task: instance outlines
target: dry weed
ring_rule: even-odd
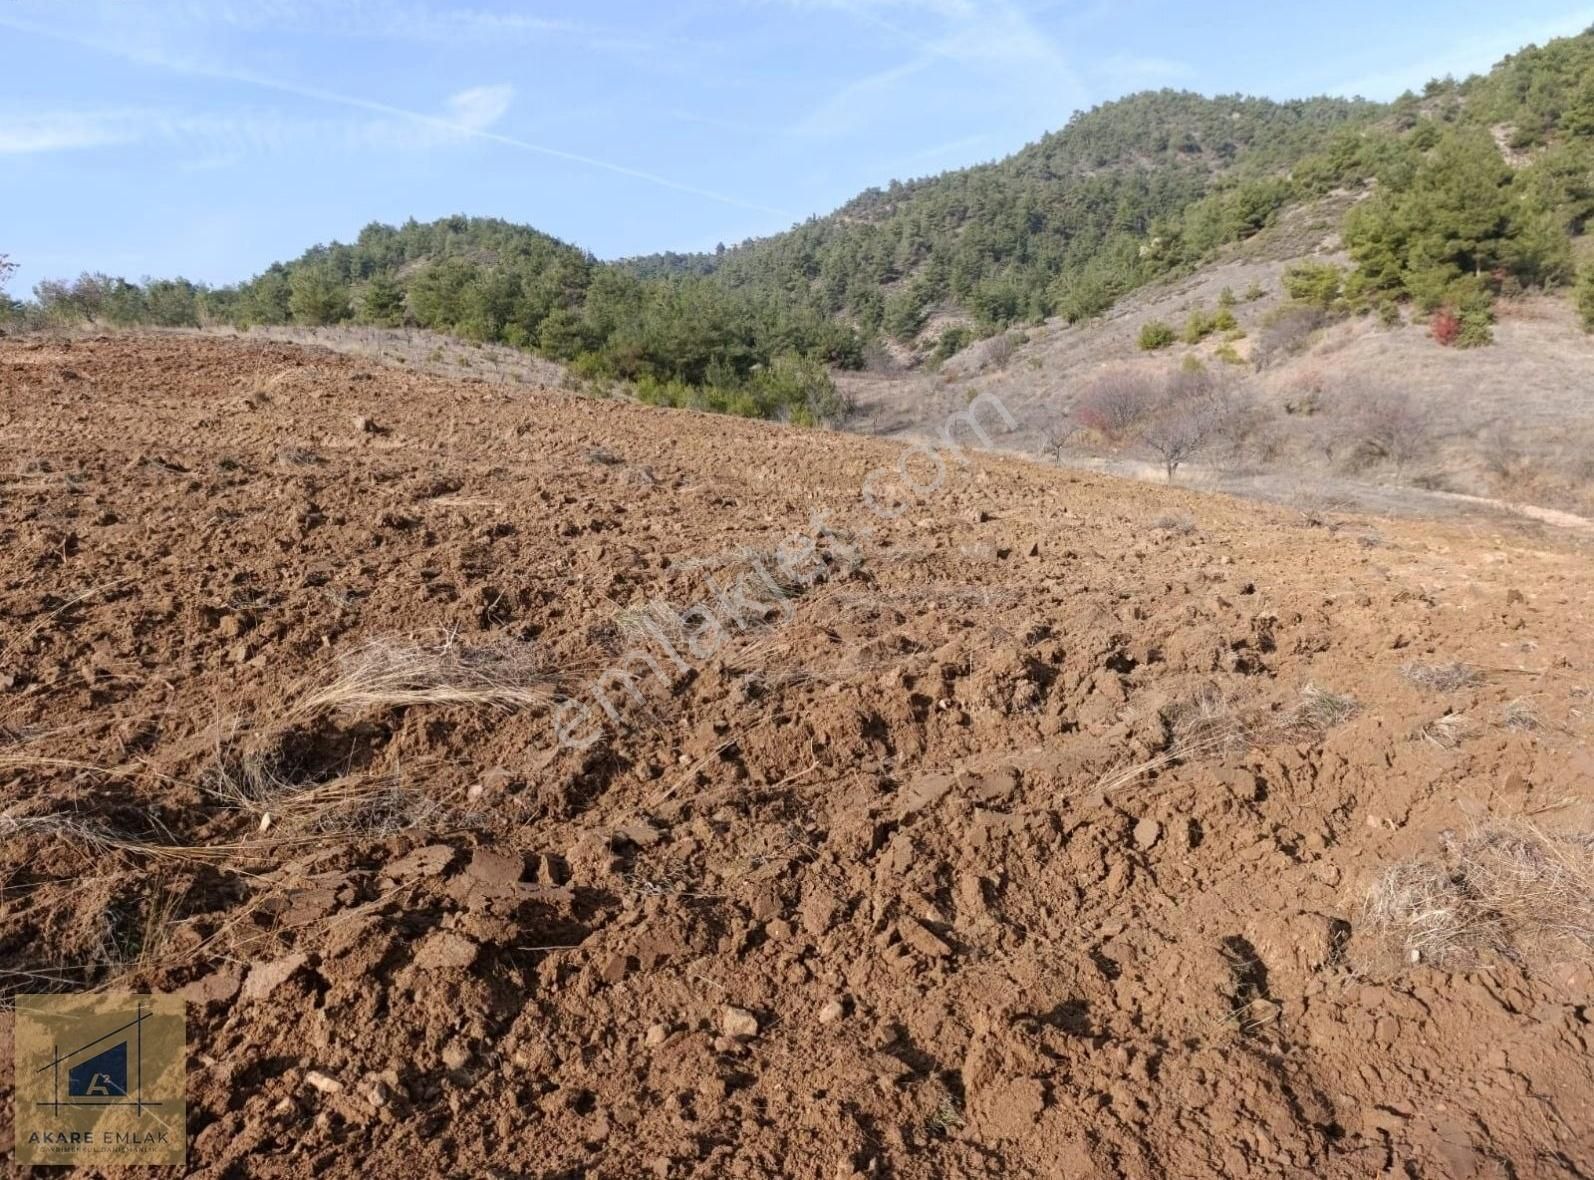
[[[1469,665],[1460,662],[1436,664],[1413,663],[1404,664],[1401,670],[1406,679],[1419,687],[1436,692],[1452,692],[1477,685],[1482,679],[1481,674]]]
[[[372,640],[342,661],[342,671],[332,682],[302,698],[292,710],[298,716],[417,705],[467,705],[511,709],[549,703],[555,698],[555,680],[529,648],[503,643],[476,648],[464,647],[450,634],[435,648],[398,640]]]
[[[91,852],[102,853],[113,851],[124,852],[143,859],[193,863],[224,863],[234,859],[251,857],[255,850],[248,843],[238,842],[210,845],[185,845],[168,838],[145,838],[115,831],[74,814],[58,812],[35,816],[0,815],[0,837],[42,835],[58,838]]]
[[[1347,721],[1359,711],[1359,705],[1353,696],[1331,691],[1309,683],[1301,691],[1300,700],[1290,714],[1286,728],[1297,733],[1322,733]]]
[[[1448,750],[1456,748],[1475,731],[1476,727],[1470,719],[1460,714],[1446,714],[1419,729],[1415,736],[1439,748]]]
[[[1163,709],[1160,716],[1169,738],[1169,750],[1201,750],[1248,745],[1257,727],[1257,719],[1244,714],[1237,702],[1213,683],[1204,685],[1193,694]]]
[[[1543,726],[1535,705],[1529,698],[1519,697],[1506,703],[1501,709],[1501,722],[1507,729],[1518,732],[1535,732]]]
[[[1594,956],[1594,833],[1549,834],[1524,821],[1493,822],[1460,839],[1447,832],[1442,838],[1442,856],[1393,865],[1379,878],[1367,895],[1362,920],[1382,945],[1397,950],[1404,961],[1453,968],[1471,967],[1495,954],[1526,966],[1568,956],[1585,961]]]

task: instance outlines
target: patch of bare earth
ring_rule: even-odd
[[[122,986],[180,991],[190,1002],[190,1167],[196,1176],[492,1175],[565,1176],[1578,1176],[1594,1171],[1588,914],[1594,578],[1577,537],[1285,510],[967,452],[878,515],[859,492],[902,453],[881,441],[410,374],[279,342],[166,337],[0,342],[0,974],[5,992]]]

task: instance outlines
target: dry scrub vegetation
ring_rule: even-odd
[[[1533,970],[1558,962],[1587,962],[1594,958],[1594,834],[1552,834],[1521,820],[1492,822],[1465,835],[1444,833],[1439,855],[1392,866],[1376,881],[1365,903],[1363,921],[1371,932],[1406,963],[1460,969],[1480,966],[1496,955]]]
[[[120,824],[74,812],[31,813],[25,802],[0,813],[0,838],[60,842],[111,861],[110,881],[122,882],[120,911],[113,905],[103,952],[96,961],[43,963],[0,969],[6,993],[22,986],[36,990],[113,981],[128,970],[178,965],[202,949],[171,937],[180,923],[183,894],[203,869],[249,874],[257,886],[251,908],[272,904],[271,875],[284,858],[325,844],[382,839],[407,830],[439,835],[471,823],[462,801],[439,800],[424,782],[426,765],[370,765],[363,747],[367,719],[419,707],[486,709],[502,712],[549,705],[557,691],[554,679],[530,646],[503,641],[471,646],[447,632],[439,638],[389,637],[372,640],[325,668],[261,716],[217,722],[213,753],[192,784],[156,774],[166,791],[199,796],[222,805],[223,817],[207,839],[181,838],[153,810],[124,815]],[[70,771],[87,780],[132,781],[151,776],[137,761],[117,769],[34,754],[24,741],[0,753],[0,774]],[[202,947],[207,956],[232,954],[227,939],[243,927],[231,922]],[[249,821],[245,827],[227,823],[226,812]]]

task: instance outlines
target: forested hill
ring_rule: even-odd
[[[1382,312],[1401,302],[1456,319],[1455,343],[1487,343],[1494,299],[1520,289],[1561,287],[1572,281],[1594,203],[1594,35],[1594,30],[1511,55],[1486,76],[1436,81],[1387,105],[1331,97],[1291,102],[1166,91],[1139,94],[1095,108],[1005,160],[864,192],[834,212],[773,236],[703,255],[660,255],[608,263],[527,227],[495,219],[451,217],[430,224],[370,225],[354,243],[319,246],[236,287],[206,289],[180,279],[135,283],[99,274],[39,286],[31,303],[0,302],[0,318],[51,322],[413,325],[533,349],[599,381],[627,380],[649,400],[812,421],[842,412],[826,369],[858,366],[891,337],[922,358],[944,357],[976,337],[1052,316],[1088,320],[1143,283],[1190,268],[1275,221],[1286,209],[1340,189],[1360,196],[1342,228],[1354,271],[1309,282],[1311,298],[1347,314]],[[1594,325],[1593,266],[1577,287]]]
[[[827,314],[846,316],[865,330],[912,338],[929,308],[944,300],[990,326],[1061,312],[1076,317],[1095,313],[1152,273],[1201,256],[1215,245],[1260,228],[1284,203],[1338,181],[1335,175],[1316,175],[1300,186],[1286,179],[1290,169],[1344,137],[1358,136],[1388,112],[1377,103],[1327,98],[1284,103],[1239,96],[1208,98],[1186,92],[1164,91],[1138,94],[1078,115],[1065,127],[1003,161],[864,192],[828,216],[809,220],[792,231],[707,255],[654,255],[621,264],[637,275],[712,274],[734,289],[777,290],[787,297],[810,300]],[[1144,248],[1151,237],[1160,240],[1156,258],[1146,258]]]

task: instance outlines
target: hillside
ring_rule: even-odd
[[[776,236],[710,255],[629,259],[623,264],[639,274],[710,273],[735,290],[778,291],[873,330],[908,339],[916,335],[929,309],[944,301],[985,324],[1000,325],[1059,313],[1094,314],[1079,301],[1091,298],[1107,302],[1151,274],[1200,257],[1217,242],[1261,228],[1292,195],[1284,174],[1340,137],[1360,135],[1388,111],[1377,104],[1323,98],[1295,103],[1166,91],[1134,95],[1078,115],[1066,127],[998,163],[865,192],[833,213]],[[1142,246],[1155,237],[1166,249],[1155,261],[1142,258]]]
[[[84,987],[174,991],[188,999],[190,1175],[899,1176],[1584,1176],[1594,1167],[1588,998],[1594,937],[1589,694],[1594,581],[1587,541],[1547,530],[1302,514],[971,452],[943,452],[944,479],[900,478],[901,448],[882,441],[401,372],[319,350],[245,339],[115,335],[0,340],[0,882],[0,980],[6,993]]]
[[[1087,465],[1158,480],[1167,478],[1157,447],[1159,391],[1171,386],[1222,416],[1215,430],[1191,443],[1176,474],[1181,483],[1270,499],[1309,510],[1336,501],[1375,510],[1431,514],[1481,507],[1452,494],[1594,516],[1594,403],[1587,395],[1587,374],[1594,371],[1594,341],[1564,297],[1524,294],[1496,304],[1490,347],[1447,350],[1436,345],[1430,324],[1410,308],[1386,318],[1296,304],[1285,289],[1295,271],[1350,264],[1338,226],[1356,196],[1346,195],[1288,211],[1278,223],[1187,273],[1146,285],[1097,319],[1070,325],[1057,319],[983,340],[937,365],[843,375],[839,385],[855,409],[851,429],[888,436],[935,437],[948,417],[979,398],[996,398],[1017,420],[1014,430],[993,429],[991,444],[1045,462]],[[1144,414],[1135,420],[1104,424],[1100,411],[1145,393]],[[1227,308],[1234,328],[1191,338],[1189,329]],[[1153,351],[1140,346],[1147,324],[1167,324],[1177,336]]]
[[[1496,301],[1532,291],[1562,295],[1577,276],[1594,194],[1594,31],[1513,54],[1484,77],[1438,81],[1389,105],[1325,98],[1286,103],[1165,91],[1140,94],[1090,110],[1007,160],[865,192],[835,212],[774,236],[702,256],[665,255],[606,264],[536,231],[491,219],[454,217],[430,225],[369,226],[354,244],[317,247],[235,288],[204,290],[179,280],[135,284],[98,274],[40,287],[35,304],[11,309],[24,322],[281,325],[404,324],[534,350],[600,387],[625,389],[646,401],[806,422],[843,422],[849,408],[834,386],[834,372],[937,363],[982,338],[1027,325],[1096,320],[1145,285],[1184,275],[1327,197],[1356,195],[1342,229],[1348,272],[1334,296],[1342,313],[1444,322],[1443,343],[1480,347],[1492,339]],[[1594,326],[1594,266],[1586,266],[1576,293],[1586,322]]]

